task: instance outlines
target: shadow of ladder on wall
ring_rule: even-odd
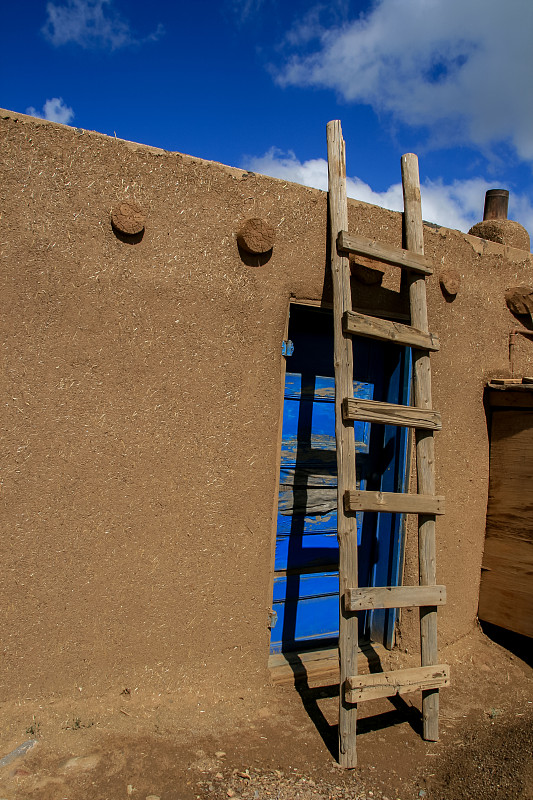
[[[431,373],[429,353],[439,349],[438,337],[428,332],[425,276],[433,272],[423,253],[423,230],[417,157],[411,153],[401,157],[405,231],[407,250],[380,245],[376,242],[349,235],[346,188],[345,147],[339,120],[327,124],[328,158],[330,243],[334,309],[335,421],[338,479],[339,597],[340,601],[339,657],[340,665],[339,744],[339,764],[347,768],[356,767],[357,702],[422,690],[423,737],[434,742],[438,739],[439,689],[449,684],[448,666],[438,664],[437,637],[437,606],[445,603],[445,587],[436,585],[435,516],[444,513],[444,498],[435,495],[434,448],[433,432],[441,428],[440,415],[431,409]],[[419,586],[357,588],[357,511],[418,514]],[[354,420],[414,428],[416,433],[417,494],[386,493],[355,490],[356,482]],[[421,667],[362,675],[357,675],[358,633],[358,611],[402,607],[420,607]],[[353,398],[353,363],[352,334],[388,341],[413,348],[414,407]],[[405,269],[409,291],[411,326],[352,312],[349,253],[370,258]]]

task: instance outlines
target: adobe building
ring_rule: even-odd
[[[0,607],[3,613],[0,700],[68,694],[80,685],[88,693],[142,684],[159,693],[195,686],[200,694],[215,684],[220,695],[268,683],[278,652],[334,645],[337,615],[331,421],[331,286],[327,256],[327,194],[296,184],[4,111],[2,115],[2,535],[0,541]],[[533,375],[533,342],[527,317],[513,315],[506,304],[506,290],[533,284],[531,253],[524,237],[516,248],[426,223],[424,248],[435,269],[427,281],[430,329],[440,337],[440,351],[432,355],[433,407],[442,414],[443,428],[436,438],[437,493],[446,497],[446,514],[437,520],[437,576],[447,587],[447,604],[439,612],[440,647],[465,637],[476,625],[489,484],[489,430],[485,400],[490,379]],[[366,580],[417,582],[417,547],[411,524],[400,518],[379,522],[362,520]],[[360,391],[409,402],[409,353],[363,341],[354,345]],[[369,486],[407,488],[412,471],[410,437],[381,434],[381,449],[372,454],[373,425],[360,428],[360,479]],[[408,308],[398,270],[353,263],[354,308],[405,322]],[[349,232],[397,247],[402,245],[402,214],[350,200]],[[417,611],[366,619],[364,632],[378,646],[417,650]],[[255,244],[237,236],[249,218],[265,221]]]

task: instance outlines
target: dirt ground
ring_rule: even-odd
[[[505,647],[478,631],[440,653],[452,670],[452,687],[441,692],[441,740],[437,743],[424,742],[420,736],[419,695],[362,704],[358,732],[358,769],[341,771],[335,764],[337,701],[338,686],[318,686],[297,692],[294,687],[264,686],[249,695],[223,699],[190,694],[147,696],[141,687],[123,687],[101,698],[83,698],[83,686],[78,697],[35,701],[30,699],[3,705],[0,739],[0,800],[207,800],[267,800],[409,800],[422,797],[428,800],[530,800],[533,796],[533,702],[530,642],[508,637]],[[10,756],[17,747],[35,741],[25,754]]]

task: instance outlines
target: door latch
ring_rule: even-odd
[[[286,357],[292,356],[294,352],[294,345],[292,341],[290,340],[284,340],[282,343],[282,355]]]

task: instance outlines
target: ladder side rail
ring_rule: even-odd
[[[424,250],[418,160],[415,154],[402,155],[401,161],[404,202],[404,222],[407,249],[423,256]],[[435,517],[421,514],[418,521],[419,569],[420,585],[431,586],[436,585],[436,560]],[[433,434],[429,431],[416,429],[416,455],[418,492],[427,495],[435,495],[434,446]],[[417,407],[428,410],[432,408],[430,359],[428,352],[413,350],[413,361],[414,402]],[[420,608],[421,663],[423,667],[436,665],[438,661],[437,636],[437,609],[433,606]],[[429,333],[425,278],[412,273],[407,277],[411,310],[411,325],[418,330]],[[439,737],[438,725],[439,703],[439,689],[429,689],[422,692],[423,735],[426,740],[437,741]]]
[[[334,323],[335,405],[335,429],[337,453],[338,488],[339,594],[340,614],[339,637],[340,694],[339,701],[339,764],[346,768],[354,768],[357,762],[356,745],[357,705],[347,702],[345,685],[347,677],[357,675],[358,637],[358,615],[347,610],[343,604],[346,589],[358,586],[357,532],[356,516],[344,510],[344,493],[356,487],[355,442],[353,420],[343,419],[342,404],[344,398],[353,398],[353,352],[351,336],[344,333],[342,320],[344,312],[352,310],[349,260],[348,255],[339,253],[337,249],[337,238],[340,231],[348,229],[348,220],[346,184],[345,146],[339,119],[327,123],[328,167],[328,191],[330,236],[329,240],[333,287]]]

